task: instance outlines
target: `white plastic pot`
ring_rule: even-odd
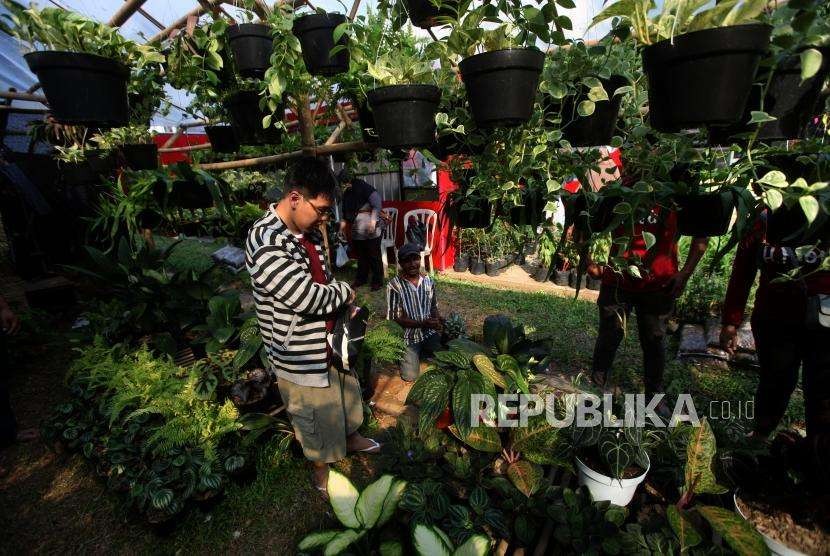
[[[644,473],[637,477],[629,479],[616,479],[602,474],[590,468],[577,457],[576,462],[579,484],[587,487],[594,502],[609,501],[613,504],[620,506],[626,506],[632,499],[639,484],[643,482],[650,468],[650,460]]]
[[[762,537],[765,543],[773,555],[784,556],[806,556],[805,554],[796,550],[790,548],[766,535],[756,528],[758,532]],[[748,520],[746,516],[741,510],[737,502],[738,490],[733,495],[733,501],[736,513],[749,523],[754,527],[754,525]]]

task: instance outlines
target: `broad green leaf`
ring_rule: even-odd
[[[813,223],[818,215],[819,211],[819,204],[816,198],[811,195],[798,197],[799,203],[806,218],[809,224]]]
[[[415,528],[413,534],[413,544],[417,553],[422,556],[451,556],[453,550],[453,546],[448,546],[439,534],[435,531],[433,527],[419,524]]]
[[[670,526],[677,536],[680,543],[680,549],[682,553],[693,547],[698,545],[702,541],[702,537],[694,527],[690,520],[685,516],[683,511],[678,509],[674,504],[670,504],[667,508],[667,516]]]
[[[647,250],[651,249],[655,245],[656,241],[654,234],[650,232],[644,231],[642,234],[643,239]]]
[[[336,26],[333,32],[333,41],[336,45],[340,40],[342,36],[346,33],[349,27],[350,23],[349,21],[346,21]]]
[[[581,101],[577,107],[577,111],[579,115],[584,117],[589,116],[594,113],[595,109],[595,103],[590,100]]]
[[[391,475],[384,475],[366,487],[360,494],[355,507],[355,513],[365,529],[370,529],[375,526],[381,514],[386,497],[395,478]]]
[[[751,111],[751,118],[748,123],[749,124],[761,123],[773,121],[777,119],[763,111]]]
[[[601,85],[597,87],[593,87],[589,90],[588,97],[590,101],[596,102],[603,101],[607,101],[608,97],[607,93]]]
[[[765,204],[773,211],[778,209],[782,205],[783,201],[783,196],[781,192],[776,189],[769,189],[763,192],[763,196]]]
[[[382,507],[381,513],[376,523],[377,528],[383,526],[394,514],[400,500],[407,485],[406,481],[398,479],[393,482],[387,494]]]
[[[336,516],[344,526],[353,529],[357,529],[361,527],[361,523],[355,512],[355,506],[359,497],[358,491],[349,479],[334,469],[330,469],[327,485],[327,492],[334,512]]]
[[[630,275],[636,278],[640,279],[642,278],[641,273],[639,269],[636,265],[629,265],[628,267],[628,271]]]
[[[806,80],[816,75],[822,64],[822,54],[819,50],[812,48],[802,51],[800,55],[801,61],[801,79],[802,83]]]
[[[707,420],[702,418],[699,426],[695,428],[690,436],[687,448],[687,461],[685,469],[685,490],[694,494],[720,494],[728,490],[722,486],[718,485],[712,468],[712,464],[716,453],[716,442],[714,434]]]
[[[452,425],[448,428],[454,436],[474,449],[485,452],[496,453],[500,452],[502,449],[501,441],[498,432],[495,428],[480,424],[479,426],[471,429],[468,435],[462,436],[456,425]]]
[[[564,98],[567,93],[567,88],[563,84],[559,83],[553,83],[549,84],[550,94],[554,99],[560,99]]]
[[[547,191],[550,193],[557,191],[559,191],[562,187],[562,183],[554,179],[548,179],[546,183]]]
[[[365,531],[357,531],[349,529],[339,533],[328,542],[323,552],[324,556],[334,556],[342,553],[345,549],[358,540],[365,534]]]
[[[380,556],[403,556],[404,552],[403,547],[401,543],[397,541],[392,540],[390,541],[385,541],[380,544],[379,549]]]
[[[630,204],[626,202],[621,202],[616,204],[613,209],[613,213],[622,215],[626,215],[632,213],[632,208]]]
[[[339,531],[322,531],[320,532],[312,533],[303,538],[298,545],[298,549],[301,551],[312,551],[327,544],[336,536],[341,532]]]
[[[566,465],[570,460],[567,455],[569,444],[568,436],[563,433],[563,429],[552,426],[543,415],[529,419],[526,427],[516,427],[510,429],[510,445],[513,450],[521,453],[522,457],[533,463],[544,465]]]
[[[271,126],[272,119],[272,115],[268,114],[263,117],[262,120],[261,124],[263,129],[265,129]]]
[[[486,556],[490,550],[490,539],[486,536],[479,533],[468,538],[462,545],[457,548],[453,554],[453,556]]]
[[[769,185],[773,187],[782,188],[786,188],[788,184],[786,176],[783,172],[776,170],[768,172],[758,180],[758,183]]]
[[[514,486],[528,498],[534,494],[539,488],[542,482],[542,468],[528,461],[520,460],[509,465],[507,469],[507,475]]]
[[[714,531],[718,533],[735,552],[742,556],[770,555],[769,550],[761,536],[752,525],[735,513],[720,507],[712,506],[698,506],[695,510],[708,521]]]

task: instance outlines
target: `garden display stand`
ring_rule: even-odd
[[[459,66],[473,117],[477,126],[481,128],[504,127],[515,127],[528,121],[533,113],[533,107],[540,76],[544,63],[544,52],[532,49],[506,49],[478,54],[464,59],[460,62]]]
[[[57,121],[68,124],[107,127],[119,127],[129,124],[129,109],[127,91],[127,83],[130,73],[129,68],[117,60],[91,54],[56,51],[29,52],[24,57],[30,69],[37,76],[50,107],[50,112]]]
[[[270,59],[273,48],[273,39],[269,25],[257,23],[241,23],[227,27],[227,41],[237,70],[242,77],[249,78],[262,78],[267,70],[271,65]]]
[[[346,16],[342,14],[330,13],[305,15],[295,20],[293,27],[293,32],[297,37],[301,44],[303,58],[307,71],[314,76],[332,76],[348,71],[350,58],[348,49],[344,48],[331,57],[331,50],[338,46],[347,46],[348,36],[344,33],[335,45],[333,38],[333,33],[336,27],[346,22]]]
[[[768,48],[772,27],[767,25],[749,24],[715,28],[691,32],[658,42],[645,48],[642,55],[643,68],[648,80],[649,120],[652,127],[659,131],[670,132],[707,125],[730,125],[738,121],[744,112],[759,64]]]

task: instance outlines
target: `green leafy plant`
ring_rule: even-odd
[[[338,554],[355,544],[367,548],[371,546],[378,531],[393,517],[407,483],[390,475],[385,475],[369,485],[360,493],[349,479],[334,469],[330,469],[327,487],[328,496],[335,516],[346,529],[342,530],[330,530],[313,533],[302,539],[298,545],[299,551],[306,552],[322,550],[324,554]]]
[[[417,553],[422,556],[431,556],[435,555],[450,556],[478,555],[483,556],[489,553],[490,547],[490,541],[485,535],[472,535],[460,546],[456,547],[441,529],[425,525],[417,525],[413,531],[413,545]]]
[[[125,145],[134,144],[153,144],[153,135],[146,126],[136,125],[119,128],[114,128],[95,135],[90,139],[97,144],[102,150],[109,151],[115,150]]]
[[[608,502],[593,503],[586,487],[575,489],[556,487],[553,502],[547,508],[547,514],[554,524],[552,538],[559,550],[565,553],[581,554],[585,553],[614,554],[623,553],[619,533],[621,528],[628,514],[627,508],[613,505]]]

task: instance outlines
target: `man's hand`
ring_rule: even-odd
[[[350,293],[347,301],[346,304],[353,304],[356,298],[356,293],[353,289]]]
[[[375,233],[377,226],[377,222],[375,219],[371,219],[368,224],[367,232],[369,236]]]
[[[721,327],[720,338],[720,345],[722,349],[732,356],[737,348],[737,327],[733,325],[725,325]]]
[[[17,316],[8,306],[0,307],[0,326],[5,333],[9,335],[15,335],[20,329],[20,322]]]
[[[674,297],[679,297],[683,291],[689,279],[690,274],[681,270],[672,276],[665,285],[665,289]]]

